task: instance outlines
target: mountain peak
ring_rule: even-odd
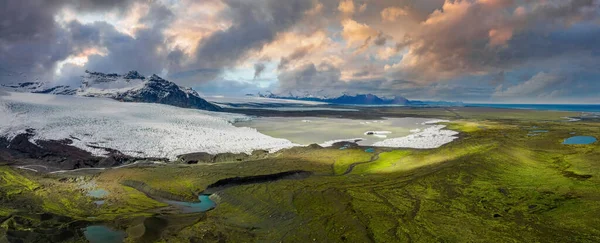
[[[132,70],[133,71],[129,71],[124,77],[126,79],[143,79],[141,80],[145,79],[145,77],[141,75],[138,71]]]
[[[89,97],[101,97],[110,98],[126,102],[161,103],[186,108],[192,108],[215,111],[221,110],[221,108],[202,99],[197,92],[190,88],[186,87],[182,87],[174,83],[164,79],[155,74],[146,79],[146,78],[136,71],[130,71],[125,75],[99,73],[86,71],[89,75],[83,79],[81,88],[78,91],[78,95]]]

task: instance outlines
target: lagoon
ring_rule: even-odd
[[[420,118],[389,118],[381,120],[366,120],[334,118],[300,117],[296,118],[286,117],[261,117],[247,121],[236,122],[234,125],[240,127],[249,127],[257,129],[259,132],[273,137],[286,139],[296,144],[306,145],[311,144],[320,144],[327,146],[329,141],[363,139],[357,144],[367,146],[372,145],[377,142],[392,138],[403,137],[432,126],[429,124],[422,124],[432,119]]]

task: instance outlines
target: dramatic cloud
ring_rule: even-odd
[[[312,7],[311,2],[302,0],[283,1],[275,0],[262,1],[261,3],[239,0],[232,0],[227,2],[229,9],[223,13],[227,17],[233,20],[232,26],[227,29],[222,31],[218,31],[200,42],[196,55],[196,62],[189,67],[218,69],[229,66],[234,66],[238,60],[248,53],[248,51],[261,48],[268,43],[274,40],[276,36],[279,32],[284,31],[292,26],[304,16],[304,13]]]
[[[316,92],[325,94],[354,93],[372,93],[384,95],[403,95],[413,98],[466,100],[522,101],[532,98],[570,101],[574,99],[594,100],[594,94],[600,93],[600,44],[600,0],[548,0],[544,1],[512,0],[262,0],[255,1],[235,0],[152,0],[5,0],[0,9],[0,83],[31,81],[45,81],[66,84],[76,84],[85,70],[122,73],[133,69],[147,75],[156,73],[176,82],[211,93],[254,92],[269,89],[278,92]]]
[[[434,12],[399,44],[408,51],[399,64],[397,74],[407,78],[428,82],[441,80],[467,74],[484,74],[504,68],[512,68],[517,65],[542,59],[562,57],[576,53],[583,54],[597,52],[600,48],[596,45],[591,45],[591,38],[596,38],[600,27],[596,24],[584,24],[587,34],[583,35],[577,31],[579,25],[598,17],[598,2],[589,0],[526,2],[520,7],[518,1],[506,0],[480,0],[478,1],[446,1],[441,9]],[[572,45],[578,41],[583,45]]]

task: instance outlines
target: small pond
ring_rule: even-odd
[[[107,196],[108,196],[109,192],[103,189],[94,189],[96,190],[92,190],[87,193],[88,196],[96,198],[103,198]]]
[[[84,235],[87,240],[92,243],[119,243],[124,242],[125,236],[126,238],[126,233],[121,231],[115,230],[102,225],[93,225],[85,228]]]
[[[590,136],[574,136],[564,140],[563,144],[590,144],[595,142],[598,140],[594,137]]]
[[[210,195],[203,194],[199,194],[198,198],[201,202],[187,202],[170,200],[166,200],[165,202],[171,205],[178,206],[182,208],[184,212],[189,213],[204,212],[212,209],[216,207],[216,203],[209,198]]]

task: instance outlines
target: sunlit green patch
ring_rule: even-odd
[[[13,195],[22,193],[24,191],[32,191],[40,187],[38,184],[31,180],[26,177],[19,174],[9,167],[7,166],[0,166],[0,187],[7,197]]]
[[[344,151],[346,152],[341,154],[335,159],[334,166],[334,174],[339,175],[345,173],[350,165],[354,163],[365,162],[370,161],[373,155],[373,154],[357,149],[349,149]]]

